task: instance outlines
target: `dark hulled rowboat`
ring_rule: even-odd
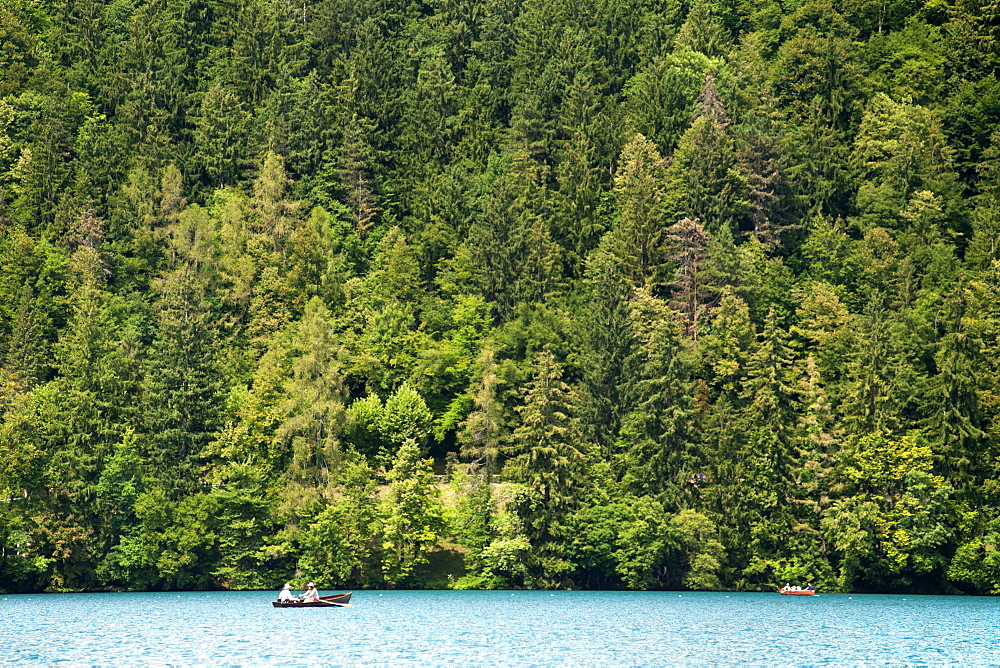
[[[320,607],[343,607],[348,605],[353,592],[320,597],[319,601],[309,602],[286,602],[272,601],[273,607],[280,608]]]

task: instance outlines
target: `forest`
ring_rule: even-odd
[[[985,0],[0,0],[0,592],[280,588],[285,581],[337,588],[767,590],[788,581],[828,591],[1000,594],[1000,4]]]

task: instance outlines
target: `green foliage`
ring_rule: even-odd
[[[718,539],[715,525],[709,518],[697,512],[685,509],[670,519],[686,563],[686,571],[682,584],[691,589],[718,589],[721,585],[719,574],[725,555],[725,548]]]
[[[404,385],[386,400],[380,423],[381,431],[390,442],[401,444],[411,440],[419,445],[423,444],[429,435],[432,417],[422,397],[413,389]]]
[[[1000,593],[997,558],[1000,458],[1000,96],[996,3],[882,1],[542,0],[492,3],[209,0],[47,2],[0,0],[0,591],[274,587],[309,577],[325,587],[534,587],[763,589],[791,580],[865,591]]]
[[[667,215],[664,187],[663,161],[652,142],[640,134],[636,134],[623,149],[615,185],[616,203],[621,222],[614,234],[611,251],[623,259],[623,265],[637,283],[648,286],[662,263],[663,255],[661,234]]]
[[[504,468],[510,479],[525,486],[527,494],[516,504],[517,514],[523,524],[523,530],[536,550],[534,576],[540,584],[554,584],[572,567],[562,554],[561,539],[564,535],[564,519],[580,499],[578,483],[582,476],[586,455],[582,448],[576,411],[576,394],[562,379],[562,370],[549,349],[545,348],[538,356],[534,366],[532,379],[525,390],[524,404],[518,408],[520,423],[512,434],[510,450],[511,458]]]
[[[948,579],[962,583],[981,593],[996,594],[1000,589],[1000,561],[996,546],[1000,535],[1000,524],[996,518],[977,511],[964,512],[960,520],[960,526],[963,538],[948,568]],[[996,489],[996,483],[991,481],[990,487]]]
[[[402,444],[387,477],[389,485],[382,510],[383,522],[382,544],[383,552],[383,575],[388,586],[404,585],[416,566],[427,561],[427,552],[437,541],[442,523],[442,514],[435,490],[430,483],[430,470],[429,461],[419,459],[419,447],[414,439],[408,437]]]
[[[825,512],[822,523],[824,532],[841,557],[841,587],[886,587],[905,590],[914,586],[914,579],[939,572],[947,563],[940,549],[953,535],[955,518],[950,486],[940,477],[932,474],[932,455],[930,447],[921,443],[917,434],[911,433],[895,439],[879,432],[860,438],[855,452],[844,469],[845,477],[859,492],[835,503]]]
[[[675,148],[678,140],[690,122],[698,92],[703,88],[706,72],[711,71],[718,73],[725,65],[719,60],[714,60],[700,53],[681,51],[663,57],[648,65],[627,83],[626,90],[629,118],[637,131],[652,140],[659,151],[669,153]]]

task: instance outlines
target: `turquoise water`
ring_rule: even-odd
[[[424,664],[641,665],[733,663],[813,665],[820,664],[1000,664],[1000,598],[853,595],[824,595],[809,598],[761,594],[615,592],[356,592],[350,608],[275,609],[270,605],[274,592],[0,595],[0,663],[99,665],[293,665]]]

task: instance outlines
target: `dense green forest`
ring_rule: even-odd
[[[0,0],[0,591],[278,587],[288,579],[333,587],[761,589],[789,581],[846,591],[1000,593],[1000,5],[991,0],[115,0]]]

